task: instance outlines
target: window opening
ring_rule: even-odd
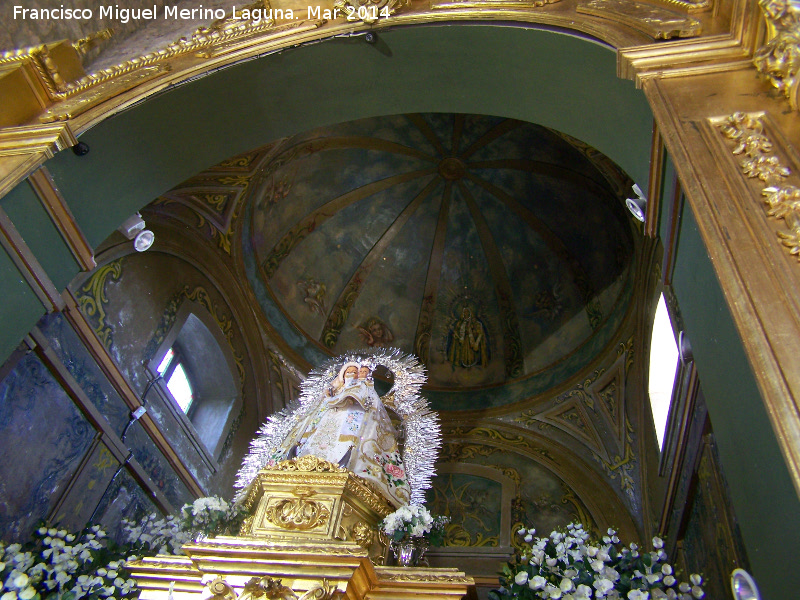
[[[668,312],[664,295],[661,294],[658,304],[653,324],[650,351],[649,384],[649,394],[653,418],[660,450],[662,450],[666,431],[667,422],[677,370],[679,354]]]
[[[167,387],[184,414],[188,414],[191,405],[194,397],[193,386],[192,386],[183,363],[183,358],[181,354],[175,347],[170,347],[157,368],[158,372],[163,378],[167,385]]]
[[[182,364],[178,364],[167,382],[167,386],[178,404],[184,413],[188,413],[188,411],[193,399],[193,395],[192,388]]]
[[[163,376],[165,372],[169,367],[171,362],[174,357],[174,351],[171,347],[165,355],[161,362],[157,368],[158,373]]]

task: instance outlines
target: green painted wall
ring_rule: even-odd
[[[0,204],[6,212],[29,247],[58,290],[66,287],[79,271],[80,267],[41,203],[29,185],[23,182],[0,200]]]
[[[780,567],[788,557],[800,555],[800,501],[794,489],[741,343],[691,210],[684,204],[673,283],[694,355],[734,507],[746,545],[751,568],[765,600],[778,600],[796,597],[800,584],[800,570]]]
[[[0,251],[0,291],[2,291],[2,302],[0,302],[0,350],[0,360],[4,361],[19,344],[24,336],[29,332],[44,313],[44,308],[8,255],[4,251]]]
[[[0,200],[0,205],[6,212],[42,267],[58,289],[63,289],[79,271],[78,265],[40,202],[27,182],[23,182]],[[44,308],[7,254],[0,252],[0,287],[3,299],[0,309],[0,315],[3,325],[0,329],[0,361],[4,360],[44,313]]]

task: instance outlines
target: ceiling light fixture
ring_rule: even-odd
[[[755,582],[750,574],[742,568],[736,568],[731,575],[731,586],[735,600],[760,600],[761,597]]]
[[[145,251],[151,247],[154,241],[154,235],[152,231],[145,229],[145,222],[138,212],[127,219],[118,229],[128,240],[133,240],[135,249],[140,252]]]
[[[647,201],[642,191],[637,184],[634,183],[632,188],[637,197],[635,198],[626,198],[626,206],[636,219],[641,222],[645,221]]]

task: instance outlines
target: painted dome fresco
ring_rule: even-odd
[[[629,301],[634,247],[631,220],[623,205],[631,182],[613,163],[592,148],[568,136],[537,125],[496,117],[444,114],[416,114],[366,119],[315,130],[284,141],[264,166],[247,214],[243,241],[256,293],[271,320],[284,322],[284,339],[319,356],[372,347],[393,346],[418,355],[427,366],[431,390],[483,389],[546,374],[555,367],[584,364],[613,336]]]

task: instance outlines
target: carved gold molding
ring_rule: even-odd
[[[264,468],[268,471],[295,471],[306,472],[329,473],[347,473],[346,469],[328,461],[312,455],[307,455],[302,457],[278,462],[273,466]]]
[[[206,588],[211,595],[211,600],[236,600],[237,596],[235,591],[222,576],[216,576],[218,577],[206,584]]]
[[[11,156],[41,153],[47,158],[51,158],[59,151],[76,145],[78,142],[70,127],[65,123],[56,123],[58,124],[32,125],[4,128],[0,129],[0,156]]]
[[[293,540],[317,546],[321,544],[334,545],[335,552],[346,551],[366,557],[375,564],[383,564],[388,553],[388,540],[376,532],[380,521],[394,510],[380,493],[367,485],[363,479],[333,463],[311,456],[282,461],[273,466],[261,469],[250,485],[242,507],[250,514],[239,532],[244,536],[267,541],[272,545],[272,540]]]
[[[60,99],[73,81],[85,75],[81,63],[80,54],[76,47],[66,40],[19,49],[7,51],[0,53],[0,67],[25,63],[32,66],[50,99],[55,100]]]
[[[330,513],[329,509],[322,503],[307,499],[316,493],[311,489],[303,489],[299,488],[292,491],[296,498],[289,498],[279,499],[270,503],[267,507],[265,514],[266,519],[273,524],[283,529],[304,531],[321,527],[327,524]]]
[[[404,568],[375,566],[361,554],[359,558],[349,556],[318,543],[309,543],[297,548],[295,555],[281,541],[271,540],[258,547],[248,547],[244,553],[234,551],[235,545],[209,542],[184,546],[192,559],[166,560],[145,559],[131,563],[130,567],[143,592],[142,597],[151,600],[171,600],[175,591],[182,595],[195,594],[215,600],[339,600],[345,596],[350,600],[365,600],[369,598],[391,598],[407,600],[423,600],[432,598],[460,600],[474,580],[455,568]],[[224,538],[226,542],[237,538]],[[210,579],[204,586],[201,582]]]
[[[336,10],[341,11],[347,20],[352,22],[356,22],[360,21],[369,24],[377,23],[381,18],[385,19],[392,15],[396,15],[401,8],[410,4],[410,0],[335,0],[333,5]]]
[[[450,573],[442,573],[443,569],[438,569],[383,567],[376,567],[375,571],[380,581],[405,582],[446,583],[451,583],[469,585],[474,583],[472,578],[464,575],[465,574],[452,569]]]
[[[43,123],[50,123],[69,120],[81,114],[106,99],[125,92],[149,80],[168,72],[170,69],[169,65],[160,64],[149,66],[141,66],[135,70],[123,70],[117,75],[102,78],[92,75],[86,76],[94,83],[86,83],[68,94],[57,95],[55,99],[62,101],[48,109],[40,115],[39,121]]]
[[[785,182],[792,173],[775,152],[773,141],[765,134],[764,115],[760,113],[753,114],[735,113],[729,117],[711,122],[729,142],[728,146],[733,154],[740,158],[739,163],[743,174],[748,178],[761,180],[765,187],[761,190],[764,210],[768,218],[784,222],[786,230],[777,232],[778,239],[790,254],[800,259],[800,188]]]
[[[800,68],[800,9],[788,0],[758,0],[766,21],[768,31],[767,42],[754,53],[753,61],[758,70],[766,75],[771,84],[788,98],[793,109],[798,110],[798,80],[797,75]]]
[[[262,537],[257,540],[251,537],[252,543],[247,543],[249,535],[241,537],[218,538],[201,543],[184,545],[184,550],[192,557],[199,556],[198,550],[202,549],[206,552],[217,549],[239,553],[254,553],[266,551],[283,555],[313,552],[325,555],[361,558],[366,556],[365,550],[359,546],[354,544],[349,545],[342,543],[327,543],[314,540],[313,545],[303,544],[294,539],[290,542],[280,539],[270,540],[265,543]],[[240,543],[220,543],[220,540],[235,540]]]
[[[370,547],[374,542],[376,533],[370,526],[362,521],[359,521],[351,527],[351,535],[353,540],[360,546],[365,549]]]
[[[639,2],[626,0],[591,0],[578,4],[576,11],[580,14],[585,14],[618,22],[633,28],[655,39],[686,38],[699,36],[702,32],[702,27],[700,21],[682,13],[665,8]]]
[[[561,0],[451,0],[437,1],[433,0],[430,5],[431,9],[454,9],[477,8],[527,9],[536,8],[559,2]]]
[[[714,4],[714,0],[699,0],[695,1],[691,0],[654,0],[657,2],[667,6],[690,14],[704,11],[712,9]]]
[[[201,58],[211,56],[202,54],[205,49],[218,46],[268,30],[276,24],[273,18],[244,20],[229,14],[226,18],[216,21],[207,27],[200,27],[188,39],[182,38],[161,49],[124,62],[120,64],[83,77],[75,81],[54,86],[54,89],[48,91],[53,99],[64,99],[120,76],[177,56],[192,53],[201,53]],[[244,8],[255,7],[269,11],[270,6],[267,0],[260,0],[255,4]],[[41,48],[36,49],[41,53]]]
[[[239,600],[254,600],[258,599],[275,600],[297,600],[298,597],[291,588],[283,585],[281,579],[274,579],[268,576],[260,577],[255,576],[245,583]]]

